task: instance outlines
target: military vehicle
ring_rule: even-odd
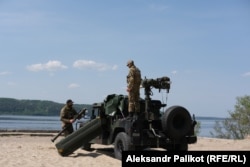
[[[128,98],[126,95],[112,94],[108,95],[102,102],[93,104],[91,114],[91,119],[87,122],[81,124],[80,128],[70,135],[57,143],[56,145],[59,155],[66,156],[72,153],[79,148],[90,149],[92,143],[93,144],[114,145],[114,152],[115,158],[120,159],[122,158],[122,151],[142,150],[148,148],[162,148],[171,151],[188,151],[188,144],[196,143],[197,137],[194,131],[196,123],[194,115],[192,117],[187,109],[181,106],[177,105],[166,108],[165,111],[161,109],[167,106],[159,100],[155,100],[151,99],[152,93],[152,89],[158,89],[159,91],[166,90],[167,95],[169,93],[171,82],[169,77],[160,77],[162,78],[150,79],[146,78],[142,80],[141,85],[142,89],[144,89],[145,98],[140,98],[140,112],[132,118],[127,118],[128,114]]]

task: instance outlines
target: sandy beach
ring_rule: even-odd
[[[79,149],[69,156],[67,157],[63,157],[58,154],[54,144],[60,140],[60,136],[55,143],[51,143],[52,134],[41,134],[19,133],[0,133],[0,166],[3,167],[58,167],[56,166],[65,167],[73,166],[76,167],[80,167],[84,166],[91,167],[100,167],[98,166],[107,167],[114,167],[121,166],[121,161],[114,158],[112,145],[108,146],[93,144],[91,151],[86,151],[82,149]],[[232,140],[209,138],[205,138],[199,137],[197,143],[189,145],[189,150],[237,150],[250,150],[250,138],[242,140]]]

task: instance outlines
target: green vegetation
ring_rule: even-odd
[[[34,100],[19,100],[11,98],[0,98],[0,115],[30,115],[49,116],[58,116],[60,112],[61,109],[65,104],[53,102],[54,101]],[[83,108],[87,108],[89,110],[91,106],[92,105],[82,104],[74,104],[75,109],[78,111],[79,111]]]
[[[195,135],[199,136],[198,135],[200,134],[201,126],[201,122],[199,121],[197,121],[197,123],[195,127]]]
[[[248,95],[241,97],[237,97],[236,100],[237,101],[235,106],[234,107],[234,111],[228,111],[230,116],[231,117],[227,118],[222,122],[216,122],[215,127],[214,125],[215,134],[213,133],[211,133],[211,135],[218,138],[237,139],[243,139],[247,136],[250,135],[250,96],[246,96]]]

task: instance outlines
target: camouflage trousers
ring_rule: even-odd
[[[135,92],[130,92],[128,95],[128,112],[140,112],[140,105],[139,100],[140,98],[139,91],[137,92],[133,91]]]
[[[63,125],[67,127],[64,132],[64,135],[65,137],[69,135],[74,132],[74,129],[72,124],[65,124],[67,125]]]

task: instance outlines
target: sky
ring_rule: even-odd
[[[128,60],[132,59],[140,70],[143,78],[153,79],[168,76],[172,82],[170,92],[154,90],[151,99],[159,99],[169,107],[175,105],[181,105],[197,116],[229,117],[228,111],[233,111],[236,103],[236,97],[250,95],[250,0],[193,0],[189,1],[183,0],[104,0],[21,0],[0,0],[0,97],[37,100],[48,100],[61,103],[65,103],[67,99],[71,99],[77,104],[90,104],[103,101],[108,94],[126,94],[126,78],[128,71],[126,64]],[[140,92],[142,98],[146,97],[142,88]]]

